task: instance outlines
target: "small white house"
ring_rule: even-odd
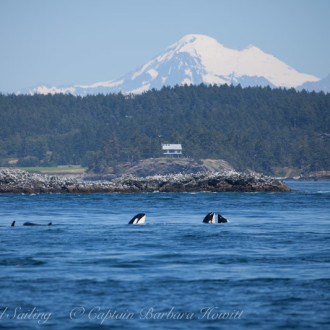
[[[162,144],[163,155],[166,157],[176,157],[178,158],[182,156],[182,145],[180,144]]]

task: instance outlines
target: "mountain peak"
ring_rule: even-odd
[[[215,39],[209,36],[201,34],[188,34],[183,37],[176,43],[180,44],[185,43],[189,43],[197,41],[201,41],[214,42],[218,43],[219,42]]]
[[[165,51],[174,49],[178,52],[185,52],[194,54],[196,53],[202,56],[205,51],[209,53],[216,51],[224,47],[215,39],[211,37],[205,35],[199,34],[188,34],[172,45]]]
[[[251,86],[292,87],[297,87],[307,82],[312,83],[319,81],[317,77],[311,75],[300,73],[275,57],[252,45],[242,50],[231,49],[224,46],[215,39],[204,34],[187,34],[177,42],[168,47],[163,53],[148,62],[135,71],[127,74],[115,80],[100,82],[88,86],[78,85],[59,89],[55,87],[34,89],[29,93],[55,93],[59,90],[63,93],[70,93],[78,95],[119,92],[130,93],[141,93],[154,88],[158,89],[165,85],[170,86],[185,84],[240,84],[244,87]]]

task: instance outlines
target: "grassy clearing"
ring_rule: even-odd
[[[61,166],[62,167],[16,167],[19,169],[32,172],[45,173],[84,173],[87,169],[87,167],[73,167],[69,166],[65,167]]]

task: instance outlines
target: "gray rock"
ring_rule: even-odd
[[[42,175],[16,169],[8,168],[0,168],[0,193],[95,193],[100,192],[104,193],[111,192],[131,193],[136,192],[196,192],[200,191],[221,192],[287,192],[292,190],[285,183],[278,181],[273,178],[257,174],[246,173],[242,173],[234,171],[229,171],[189,174],[159,175],[145,177],[127,176],[115,179],[109,182],[97,181],[90,181],[80,182],[75,179],[71,179],[55,176]]]

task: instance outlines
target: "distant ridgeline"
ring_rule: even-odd
[[[115,168],[119,162],[135,162],[141,159],[162,156],[161,143],[181,143],[183,148],[183,156],[198,159],[223,159],[239,170],[250,169],[267,174],[273,174],[280,168],[296,168],[304,172],[330,169],[330,94],[280,89],[263,88],[259,87],[247,88],[228,86],[202,86],[165,87],[158,91],[154,90],[135,96],[116,94],[79,97],[68,95],[0,95],[0,166],[8,166],[8,163],[23,166],[52,166],[62,164],[80,164],[88,167],[96,172],[103,172],[109,167]]]

